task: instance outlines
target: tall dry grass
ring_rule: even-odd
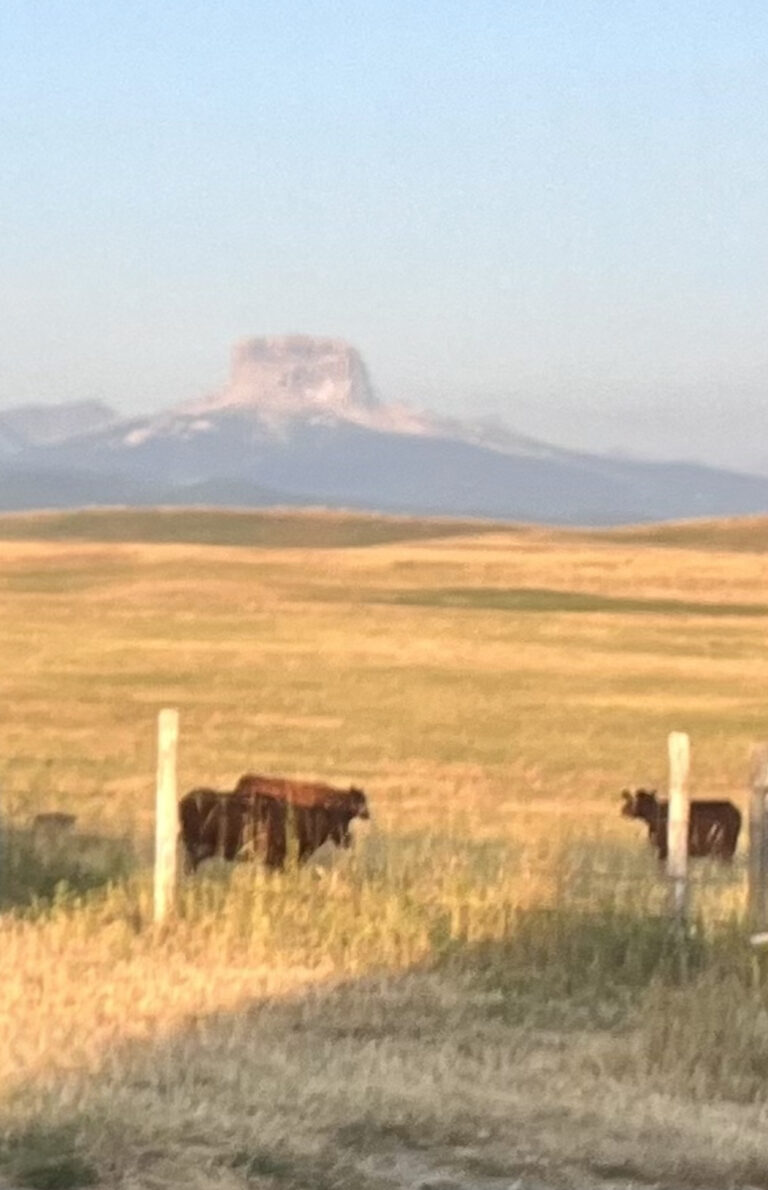
[[[691,602],[759,603],[766,559],[513,534],[329,551],[14,543],[1,546],[0,619],[10,712],[0,726],[7,862],[0,869],[0,943],[7,975],[0,987],[0,1075],[5,1167],[20,1184],[390,1186],[449,1175],[467,1186],[568,1169],[582,1184],[610,1175],[757,1183],[765,1162],[767,998],[743,941],[743,852],[732,871],[701,864],[695,871],[692,934],[681,941],[665,919],[666,889],[638,825],[619,819],[617,791],[626,783],[664,782],[666,731],[687,728],[693,739],[693,789],[744,799],[747,747],[765,731],[759,687],[764,622],[759,617],[685,612]],[[151,924],[149,871],[156,710],[169,703],[181,707],[181,784],[227,784],[248,767],[363,782],[375,811],[375,829],[330,865],[273,877],[246,867],[218,867],[181,884],[175,920],[158,932]],[[579,591],[614,599],[675,597],[677,610],[558,610],[549,596],[540,610],[444,605],[444,592]],[[57,807],[78,813],[75,837],[43,852],[29,827],[32,814]],[[422,604],[385,602],[417,589]]]

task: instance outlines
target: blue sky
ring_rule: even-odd
[[[99,397],[127,412],[156,409],[203,394],[225,382],[232,341],[247,335],[301,331],[345,337],[362,351],[381,396],[454,414],[501,416],[511,427],[567,445],[768,468],[763,429],[768,370],[768,9],[763,3],[557,0],[217,0],[4,0],[0,7],[0,406]]]

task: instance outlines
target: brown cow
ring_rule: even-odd
[[[221,792],[208,788],[197,788],[186,794],[179,802],[180,835],[184,848],[187,869],[193,872],[204,859],[218,856],[229,861],[261,858],[267,868],[276,869],[284,867],[286,852],[286,804],[266,793]]]
[[[741,825],[741,812],[728,800],[691,800],[689,810],[688,855],[692,857],[712,856],[726,862],[732,859],[736,849]],[[626,816],[640,819],[647,823],[649,843],[657,849],[659,860],[664,861],[668,855],[668,817],[669,805],[667,800],[658,801],[655,790],[649,791],[641,789],[632,794],[628,789],[622,792],[623,805],[621,813]]]
[[[347,848],[351,846],[350,823],[355,817],[368,821],[370,814],[366,797],[363,791],[354,787],[344,790],[319,782],[300,781],[257,774],[244,774],[238,782],[234,793],[268,795],[291,807],[292,817],[298,841],[298,861],[302,864],[329,839],[337,846]]]

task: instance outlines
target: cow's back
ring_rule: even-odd
[[[361,790],[338,788],[323,782],[304,781],[255,773],[246,773],[238,780],[234,795],[244,798],[265,798],[278,803],[283,807],[284,820],[276,832],[281,831],[284,838],[289,822],[297,839],[299,863],[303,862],[329,838],[338,846],[349,847],[351,843],[349,821],[359,814],[369,817],[365,796]],[[277,844],[274,853],[275,863],[268,866],[281,866],[286,854],[285,844]],[[272,813],[276,823],[279,812],[275,809]],[[277,859],[280,846],[283,847],[281,860]]]
[[[689,804],[688,855],[696,859],[709,856],[729,860],[733,857],[737,846],[742,820],[741,812],[731,801],[718,799],[694,799]],[[660,860],[666,860],[668,853],[668,825],[669,801],[660,801],[653,833],[649,831],[652,843],[657,847]]]
[[[244,774],[238,782],[234,792],[248,795],[257,794],[264,794],[286,802],[290,805],[307,807],[328,805],[345,792],[325,783],[304,781],[259,774]]]

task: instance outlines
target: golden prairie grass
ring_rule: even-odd
[[[742,609],[762,602],[768,565],[764,554],[582,540],[543,531],[515,531],[350,549],[23,542],[0,543],[0,626],[7,711],[0,728],[7,862],[0,877],[0,945],[7,974],[0,988],[0,1072],[5,1168],[23,1184],[154,1186],[404,1186],[438,1176],[483,1189],[497,1178],[571,1176],[579,1185],[613,1176],[761,1184],[766,1166],[767,1002],[743,943],[743,852],[730,872],[705,864],[694,872],[695,933],[682,953],[664,918],[666,890],[638,825],[619,818],[617,794],[624,784],[664,784],[666,732],[688,729],[693,743],[692,793],[731,796],[744,808],[748,748],[765,733],[762,681],[765,620]],[[180,785],[229,785],[248,767],[364,785],[376,822],[354,851],[322,867],[274,879],[244,867],[212,869],[180,887],[177,917],[159,932],[150,925],[150,878],[155,712],[165,704],[181,711]],[[78,813],[77,836],[42,856],[27,829],[33,813],[54,808]],[[618,602],[580,611],[536,592],[582,593]],[[484,603],[486,591],[533,592],[523,609]]]

